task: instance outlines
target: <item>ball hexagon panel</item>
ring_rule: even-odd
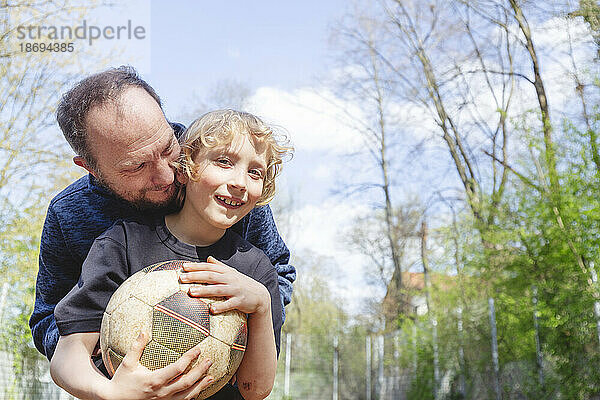
[[[140,363],[151,370],[159,369],[165,367],[178,360],[181,354],[166,347],[154,340],[151,340],[146,346],[140,359]]]
[[[214,337],[208,337],[200,343],[201,351],[199,361],[208,358],[213,362],[207,373],[215,378],[214,383],[199,394],[198,398],[205,398],[210,396],[215,393],[230,380],[236,370],[231,371],[230,362],[231,352],[229,346]]]
[[[190,349],[210,335],[209,311],[207,305],[200,299],[189,297],[185,292],[177,292],[156,305],[153,310],[153,320],[152,324],[153,334],[153,339],[168,348],[181,354]]]
[[[247,342],[247,325],[244,319],[244,323],[240,326],[233,342],[231,346],[234,349],[244,352],[246,348]]]
[[[111,376],[112,376],[122,361],[124,357],[122,355],[118,354],[109,348],[106,352],[103,352],[103,360],[106,367]]]
[[[199,330],[203,331],[206,335],[210,335],[209,306],[203,299],[191,297],[186,293],[179,291],[157,303],[154,309],[168,314],[170,313],[172,317],[180,320]]]
[[[176,270],[174,271],[180,270],[183,268],[183,264],[187,261],[179,260],[172,260],[174,261],[163,262],[155,264],[149,267],[147,267],[149,273],[150,272],[156,271],[171,270]]]

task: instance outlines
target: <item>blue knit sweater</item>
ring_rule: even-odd
[[[50,203],[42,232],[37,281],[35,306],[29,322],[34,342],[38,350],[50,360],[53,355],[59,336],[53,312],[56,305],[78,282],[82,264],[94,240],[118,220],[147,220],[149,213],[142,214],[98,184],[93,176],[87,175],[73,183],[55,197]],[[231,228],[240,235],[265,253],[277,270],[281,300],[284,306],[290,303],[292,292],[292,284],[296,277],[295,268],[288,264],[290,253],[278,232],[269,206],[262,206],[254,209],[243,219]]]

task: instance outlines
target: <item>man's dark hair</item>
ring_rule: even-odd
[[[125,89],[131,87],[140,87],[153,97],[162,109],[160,98],[151,86],[141,78],[133,67],[129,66],[116,67],[90,76],[82,80],[66,93],[62,97],[57,109],[57,121],[66,139],[76,154],[82,157],[92,169],[96,169],[96,162],[89,148],[85,123],[86,116],[92,107],[105,104],[111,101],[116,101]]]

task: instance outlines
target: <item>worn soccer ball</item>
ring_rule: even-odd
[[[214,377],[213,383],[201,392],[198,398],[206,398],[220,390],[232,377],[241,363],[247,342],[247,323],[245,314],[235,310],[213,315],[209,311],[209,304],[225,300],[221,298],[195,298],[188,295],[189,284],[179,283],[179,277],[184,261],[177,260],[159,263],[149,266],[129,277],[113,294],[106,308],[101,325],[100,343],[104,365],[112,376],[135,341],[140,332],[144,331],[152,337],[141,355],[140,363],[153,371],[175,362],[186,351],[201,343],[201,355],[188,369],[205,358],[209,358],[213,362],[207,373]]]

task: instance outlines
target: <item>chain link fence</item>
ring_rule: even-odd
[[[305,334],[283,333],[275,386],[269,399],[343,400],[348,399],[378,400],[439,399],[562,399],[556,388],[557,381],[552,365],[553,354],[546,354],[538,336],[536,316],[531,315],[531,330],[536,339],[523,345],[532,347],[533,357],[529,359],[503,360],[498,351],[498,343],[512,340],[496,324],[496,317],[512,317],[496,310],[493,298],[486,303],[479,303],[471,306],[468,312],[459,309],[437,319],[427,315],[420,319],[407,320],[402,330],[381,334],[370,332],[364,325],[358,324],[339,333]],[[74,398],[53,384],[48,370],[49,364],[43,357],[16,360],[14,353],[4,345],[0,354],[0,394],[3,399],[48,399],[65,400]]]
[[[31,400],[35,399],[54,400],[71,400],[75,398],[54,384],[51,378],[49,370],[49,362],[44,358],[40,356],[39,359],[23,361],[15,360],[14,353],[7,351],[6,346],[1,346],[4,347],[0,351],[0,395],[2,399],[9,400]]]

